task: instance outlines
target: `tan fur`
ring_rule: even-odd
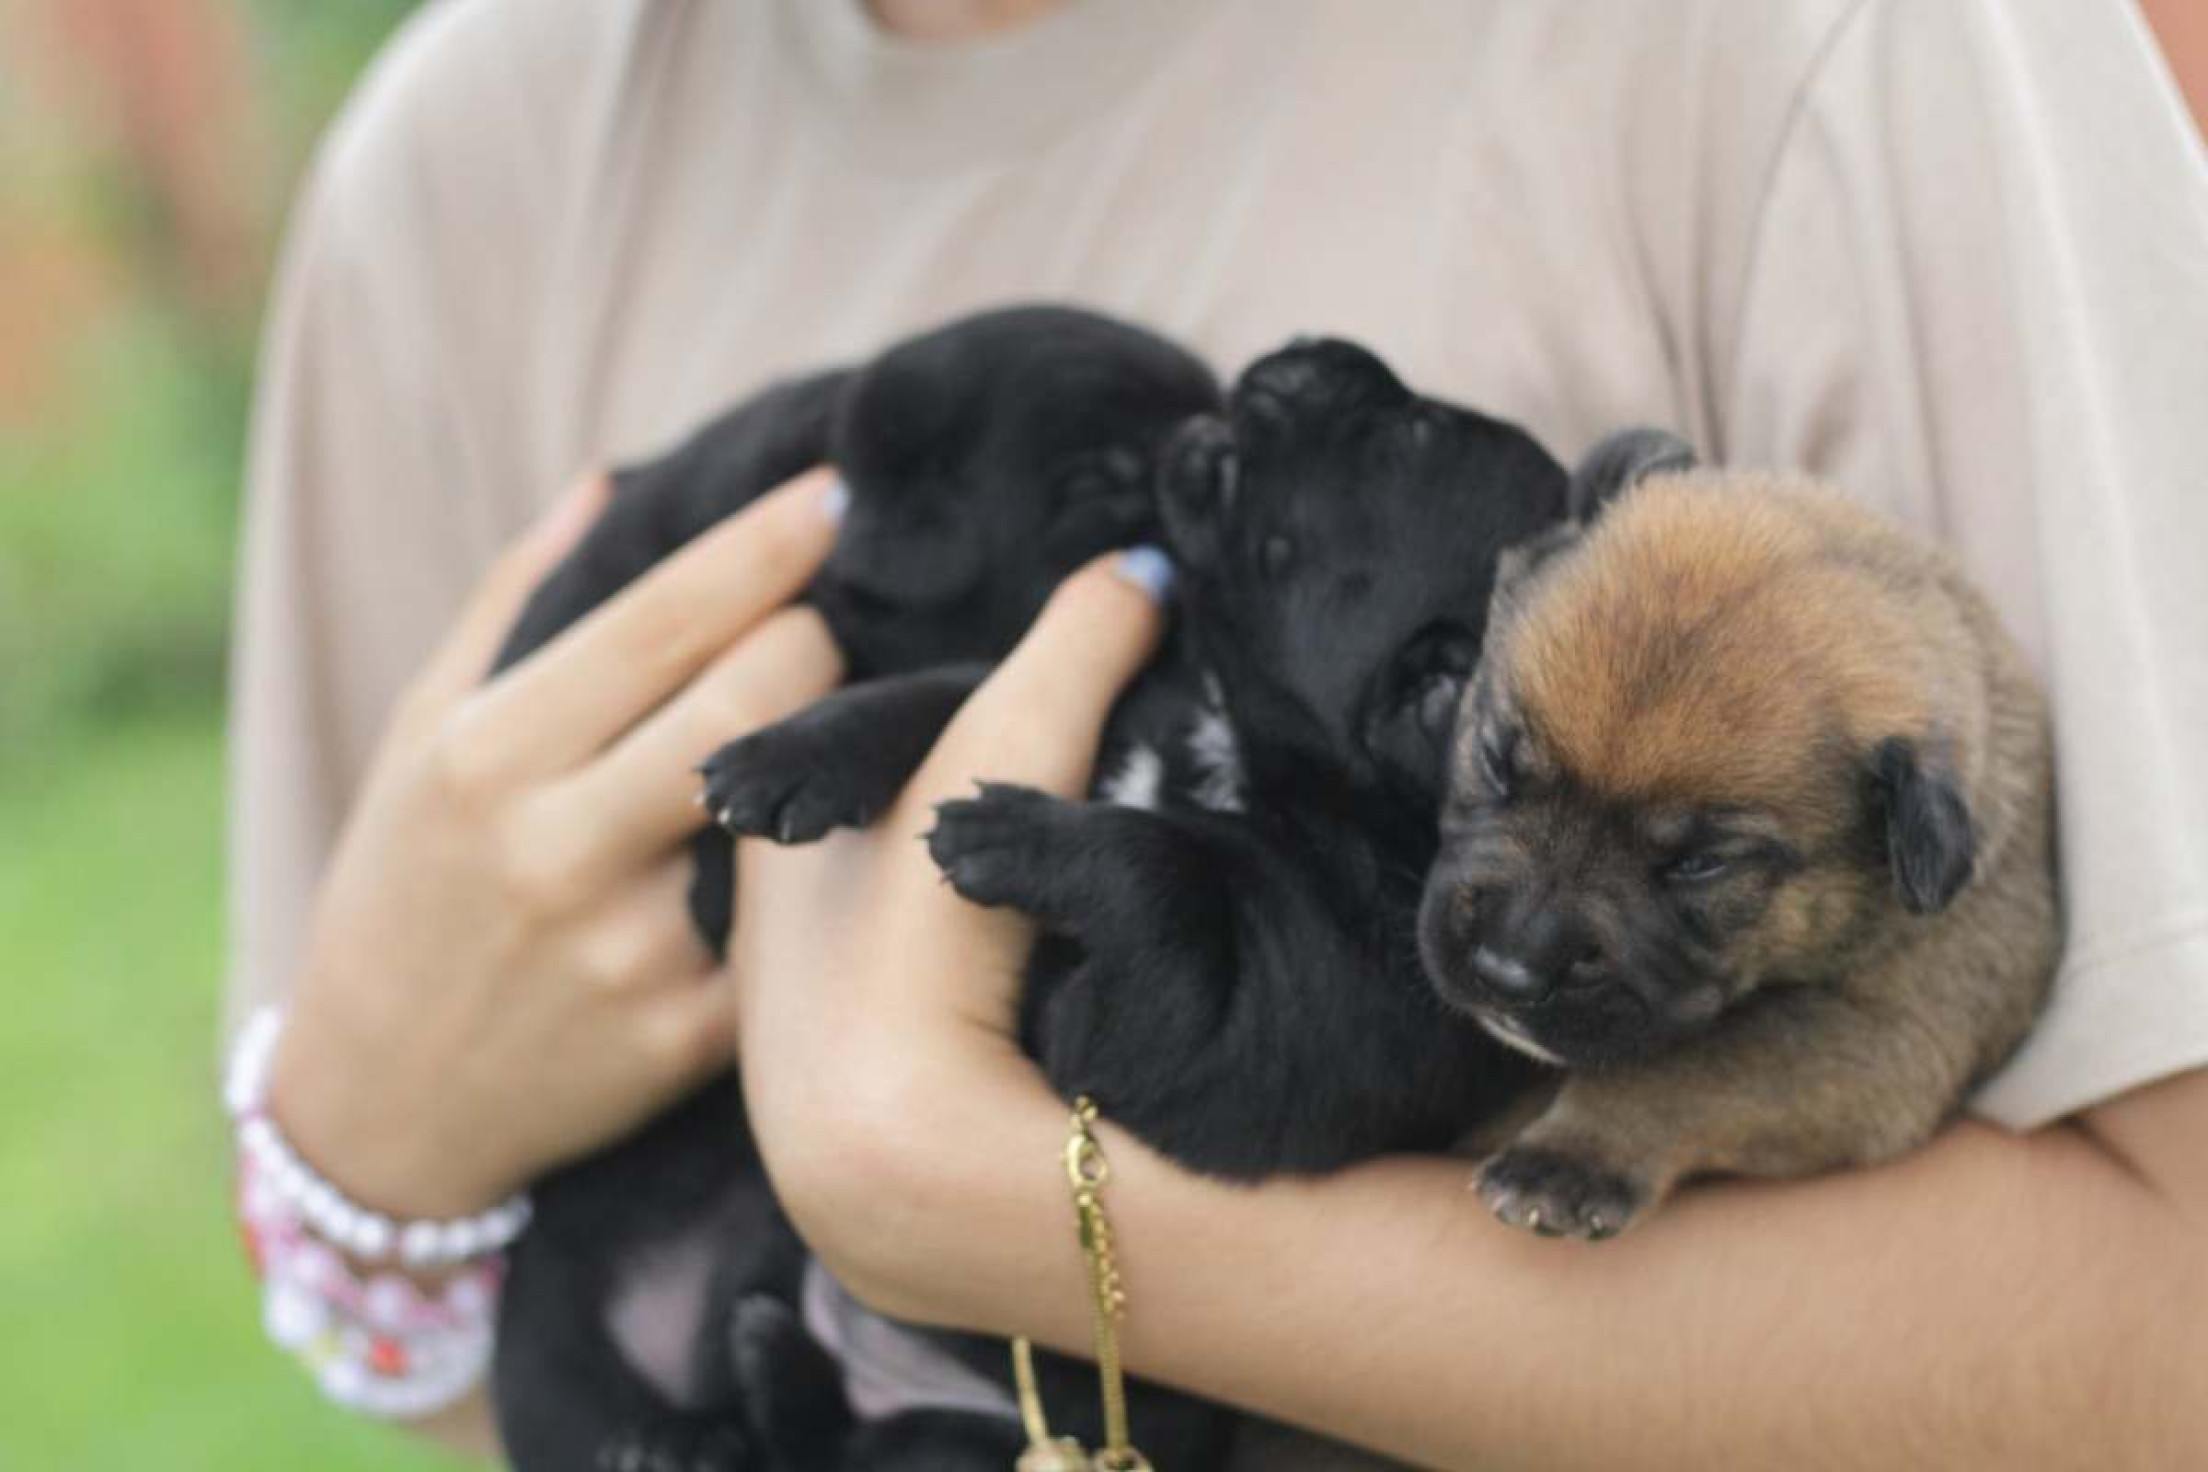
[[[1934,671],[1949,667],[1967,634],[1917,548],[1887,536],[1860,511],[1827,493],[1782,483],[1722,484],[1694,475],[1659,479],[1628,495],[1598,523],[1511,632],[1507,655],[1524,712],[1563,763],[1594,786],[1626,797],[1748,801],[1779,807],[1817,791],[1825,737],[1838,733],[1867,744],[1873,733],[1921,730],[1936,721],[1942,692]]]
[[[1798,480],[1700,471],[1648,480],[1620,498],[1587,533],[1503,599],[1508,615],[1489,630],[1490,676],[1539,748],[1538,761],[1604,801],[1650,811],[1669,805],[1737,804],[1776,812],[1796,838],[1838,837],[1861,809],[1864,753],[1895,735],[1942,753],[1959,776],[1978,837],[1974,878],[1941,913],[1910,914],[1863,862],[1815,861],[1782,888],[1731,959],[1744,971],[1816,976],[1819,947],[1834,961],[1818,986],[1791,988],[1648,1061],[1568,1075],[1552,1106],[1515,1143],[1615,1176],[1645,1206],[1685,1177],[1712,1171],[1790,1175],[1880,1160],[1921,1143],[2019,1042],[2042,1004],[2060,940],[2052,881],[2049,747],[2042,695],[1989,607],[1947,558],[1838,496]],[[1537,1190],[1489,1202],[1507,1219],[1556,1230]],[[1456,757],[1461,771],[1473,758],[1467,732]]]

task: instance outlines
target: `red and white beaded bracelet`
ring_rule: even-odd
[[[247,1252],[264,1285],[264,1325],[273,1340],[305,1361],[330,1399],[371,1414],[407,1419],[428,1414],[460,1398],[481,1378],[489,1362],[504,1251],[527,1225],[531,1208],[521,1194],[480,1215],[454,1221],[401,1223],[353,1203],[297,1156],[265,1109],[269,1064],[282,1023],[279,1012],[263,1008],[241,1030],[227,1074],[224,1093],[238,1138],[238,1206]],[[395,1271],[361,1277],[352,1263],[451,1270],[442,1287],[432,1293]]]

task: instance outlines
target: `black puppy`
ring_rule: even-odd
[[[1100,801],[1073,804],[1008,786],[944,806],[930,848],[955,887],[974,901],[1023,909],[1078,950],[1045,952],[1030,970],[1025,1041],[1062,1094],[1086,1094],[1151,1144],[1200,1171],[1236,1178],[1325,1170],[1390,1150],[1445,1147],[1500,1101],[1524,1075],[1437,1009],[1422,980],[1414,929],[1457,700],[1478,654],[1497,554],[1561,517],[1566,477],[1552,459],[1518,428],[1411,393],[1373,354],[1343,341],[1299,342],[1254,364],[1235,386],[1227,415],[1194,419],[1169,448],[1160,493],[1168,543],[1180,567],[1180,622],[1160,671],[1190,670],[1208,698],[1172,748],[1133,747],[1107,767]]]
[[[1148,1142],[1198,1170],[1238,1178],[1327,1169],[1389,1150],[1444,1147],[1485,1118],[1526,1080],[1525,1066],[1438,1009],[1420,971],[1414,928],[1458,699],[1478,656],[1498,551],[1551,528],[1566,505],[1563,470],[1518,429],[1411,393],[1375,356],[1346,342],[1298,343],[1255,364],[1237,384],[1226,413],[1192,418],[1167,449],[1159,487],[1167,540],[1183,571],[1176,634],[1114,716],[1095,798],[1078,804],[1003,785],[942,807],[930,850],[962,895],[1035,915],[1044,931],[1023,995],[1023,1041],[1061,1094],[1087,1093]],[[739,832],[780,832],[783,813],[878,807],[911,772],[871,773],[864,802],[836,785],[879,754],[877,694],[859,686],[724,751],[710,765],[709,802]],[[1135,1406],[1140,1438],[1160,1465],[1215,1466],[1222,1455],[1201,1424],[1154,1391]],[[987,1344],[981,1366],[1002,1368],[1002,1346]]]
[[[1325,1168],[1387,1149],[1442,1145],[1484,1114],[1519,1077],[1481,1036],[1442,1017],[1420,983],[1409,923],[1432,848],[1441,754],[1460,683],[1476,656],[1496,551],[1552,522],[1562,509],[1562,471],[1516,429],[1411,395],[1375,358],[1343,343],[1291,347],[1246,374],[1228,416],[1200,416],[1175,439],[1164,481],[1170,538],[1186,569],[1183,629],[1113,719],[1099,803],[1067,804],[1004,788],[946,808],[932,846],[956,884],[974,899],[1025,907],[1045,922],[1022,1025],[1030,1048],[1062,1090],[1094,1092],[1121,1121],[1195,1168],[1236,1176]],[[699,1438],[765,1441],[778,1465],[1002,1466],[1019,1441],[1009,1420],[943,1410],[865,1427],[850,1445],[817,1355],[788,1317],[788,1254],[701,1247],[731,1198],[762,1195],[751,1158],[724,1150],[718,1168],[656,1173],[632,1153],[675,1164],[665,1138],[602,1156],[573,1211],[549,1188],[539,1210],[591,1229],[519,1255],[502,1340],[500,1397],[508,1421],[540,1419],[538,1371],[510,1372],[513,1361],[575,1355],[576,1314],[595,1331],[611,1279],[650,1261],[686,1261],[693,1285],[714,1280],[679,1387]],[[851,652],[854,672],[913,671],[859,682],[790,722],[735,744],[710,763],[710,801],[734,829],[798,839],[875,813],[894,795],[979,669],[913,666],[879,644]],[[875,575],[853,614],[907,612],[877,623],[939,660],[1004,651],[1049,584],[1093,545],[1042,571],[1014,597],[944,596],[932,547],[943,522],[910,517],[898,555],[922,566]],[[1160,1464],[1216,1465],[1225,1420],[1153,1391],[1135,1416]],[[1144,533],[1148,499],[1119,493],[1145,446],[1101,457],[1107,473],[1070,501],[1113,509],[1112,541]],[[925,624],[1015,604],[1017,614],[979,650]],[[568,1279],[569,1323],[533,1301],[531,1259],[550,1256]],[[851,545],[896,513],[855,474]],[[1081,1371],[1047,1364],[1045,1394],[1076,1411],[1093,1401]],[[895,486],[899,460],[838,449],[840,463]],[[711,934],[725,927],[725,865],[698,894]],[[1001,1345],[944,1341],[975,1367],[1001,1375]],[[681,1428],[662,1413],[652,1449],[679,1445]],[[734,1121],[730,1098],[685,1110]],[[897,419],[894,397],[876,396],[870,412]],[[1016,584],[1014,571],[991,568],[991,589]],[[837,594],[819,599],[840,636]],[[571,1450],[591,1442],[572,1429],[555,1438]],[[784,455],[775,474],[819,455]],[[982,373],[968,395],[1003,386]]]
[[[833,371],[772,388],[712,422],[668,456],[621,472],[608,512],[532,596],[496,665],[515,664],[681,544],[801,469],[833,460],[852,492],[834,554],[806,593],[844,649],[852,682],[823,715],[848,717],[842,743],[813,747],[803,717],[750,744],[760,755],[830,763],[827,781],[799,790],[753,784],[757,823],[790,839],[865,820],[885,801],[989,661],[1009,649],[1060,577],[1102,550],[1156,536],[1152,479],[1158,451],[1175,425],[1219,403],[1216,384],[1201,363],[1157,337],[1091,314],[1039,306],[978,315],[900,344],[860,368]],[[494,1388],[507,1452],[524,1471],[927,1465],[935,1442],[976,1444],[975,1465],[1007,1466],[1019,1436],[992,1418],[925,1415],[859,1431],[848,1448],[841,1375],[796,1319],[805,1254],[776,1207],[753,1148],[732,1074],[622,1143],[540,1181],[532,1227],[513,1255],[501,1316]],[[702,932],[719,947],[729,926],[731,840],[713,828],[699,834],[692,910]]]

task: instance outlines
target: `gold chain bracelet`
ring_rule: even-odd
[[[1130,1442],[1123,1374],[1116,1326],[1127,1308],[1110,1227],[1102,1202],[1102,1189],[1109,1178],[1109,1166],[1095,1133],[1098,1110],[1093,1101],[1084,1095],[1075,1101],[1064,1163],[1076,1211],[1078,1235],[1090,1278],[1095,1353],[1103,1411],[1105,1444],[1092,1458],[1073,1438],[1052,1438],[1042,1407],[1033,1368],[1031,1344],[1023,1337],[1013,1340],[1014,1367],[1022,1417],[1030,1444],[1017,1463],[1016,1472],[1150,1472],[1150,1463]]]

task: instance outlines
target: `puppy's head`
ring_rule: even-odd
[[[1377,785],[1432,801],[1437,793],[1451,722],[1479,650],[1498,552],[1561,519],[1566,481],[1561,467],[1517,427],[1413,393],[1372,353],[1340,340],[1299,341],[1252,364],[1232,388],[1226,413],[1190,421],[1166,450],[1159,491],[1167,539],[1183,574],[1181,588],[1193,654],[1219,681],[1250,766],[1332,772],[1360,789]]]
[[[1499,589],[1487,649],[1453,742],[1441,851],[1419,917],[1421,950],[1437,990],[1509,1043],[1554,1063],[1595,1065],[1649,1054],[1699,1030],[1765,984],[1828,984],[1860,949],[1912,915],[1943,909],[1972,876],[1976,835],[1961,768],[1973,669],[1967,635],[1898,536],[1827,495],[1694,474],[1659,476],[1625,493],[1585,531],[1513,554]]]
[[[828,566],[845,620],[870,624],[886,641],[956,632],[972,649],[912,650],[913,658],[970,657],[999,650],[1025,627],[1058,579],[1104,550],[1156,537],[1154,483],[1158,450],[1177,424],[1219,404],[1218,386],[1202,363],[1162,338],[1125,323],[1076,309],[1029,305],[973,315],[896,345],[858,372],[842,399],[832,431],[832,452],[853,494],[845,525]]]

